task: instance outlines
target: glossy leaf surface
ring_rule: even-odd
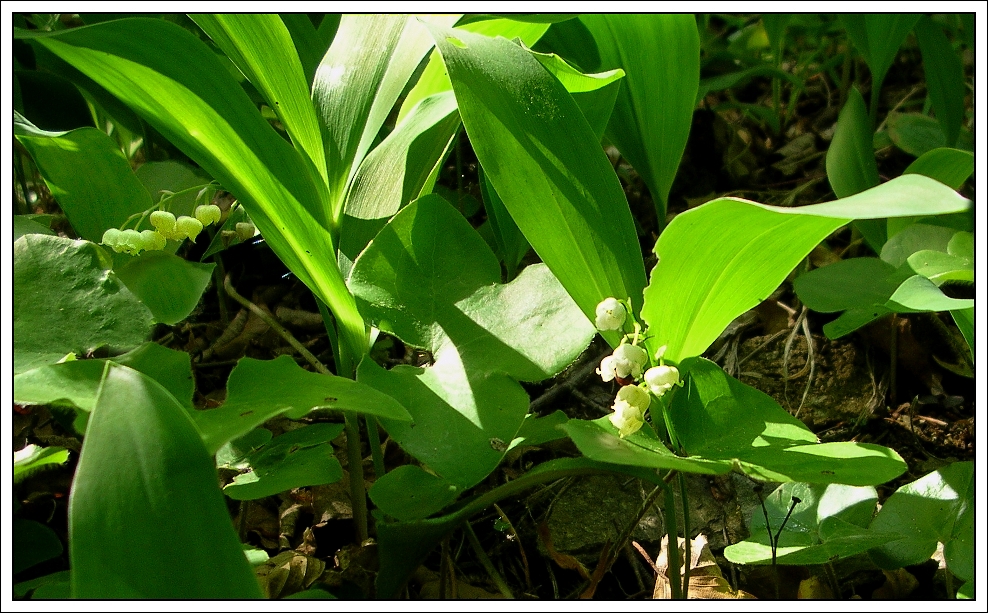
[[[643,263],[632,220],[621,186],[589,125],[565,88],[526,50],[504,39],[492,39],[462,31],[432,28],[451,79],[464,125],[487,177],[529,242],[591,321],[597,304],[608,296],[636,298],[644,286]],[[617,336],[610,333],[607,338],[614,343]]]
[[[69,501],[70,552],[72,572],[72,595],[76,598],[216,598],[235,599],[260,597],[260,590],[239,544],[216,480],[216,471],[187,412],[156,382],[127,367],[108,364],[82,449]],[[145,552],[139,565],[133,564],[134,551]]]
[[[115,271],[117,275],[124,283],[150,310],[156,322],[172,325],[184,320],[198,305],[204,291],[210,282],[215,264],[198,264],[162,251],[146,252]]]

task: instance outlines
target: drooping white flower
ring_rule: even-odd
[[[115,247],[119,243],[123,236],[122,231],[116,228],[110,228],[105,231],[101,243],[110,247]]]
[[[150,251],[157,250],[163,250],[166,245],[166,238],[157,231],[151,230],[143,230],[141,233],[143,244],[145,249]]]
[[[162,211],[158,210],[151,213],[148,219],[153,227],[160,233],[167,238],[174,233],[176,223],[176,219],[175,215],[167,211]]]
[[[627,311],[623,304],[613,297],[608,297],[597,305],[595,324],[597,329],[601,331],[616,330],[620,330],[624,323],[627,315]]]
[[[644,414],[650,403],[650,396],[646,391],[636,385],[629,385],[621,388],[618,392],[612,407],[615,412],[608,418],[619,431],[619,436],[623,438],[637,431],[644,424]]]
[[[636,345],[624,344],[616,348],[612,354],[603,359],[597,373],[601,375],[604,382],[610,381],[616,377],[623,379],[631,378],[636,380],[641,378],[644,367],[648,360],[646,351]]]
[[[663,395],[679,382],[679,374],[678,369],[672,366],[662,365],[648,369],[643,376],[650,391],[659,398]]]

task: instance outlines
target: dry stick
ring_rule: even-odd
[[[530,591],[532,587],[527,557],[519,535],[509,518],[499,506],[496,502],[493,507],[507,526],[518,545],[523,566],[524,575],[527,587]]]
[[[356,415],[348,411],[344,411],[347,446],[348,466],[354,519],[357,525],[358,537],[361,543],[368,538],[368,527],[366,497],[362,472],[363,459],[360,448],[359,425]],[[256,315],[283,338],[287,342],[319,373],[332,376],[331,371],[323,364],[286,329],[269,314],[252,302],[241,296],[233,287],[228,274],[224,281],[224,288],[229,296]]]

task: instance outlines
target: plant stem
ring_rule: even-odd
[[[683,516],[684,536],[685,541],[684,548],[684,570],[682,578],[682,595],[683,599],[688,599],[690,574],[692,558],[691,553],[691,535],[688,504],[688,499],[685,476],[681,471],[678,475]]]
[[[503,578],[494,567],[489,557],[485,552],[469,521],[464,523],[464,530],[468,541],[482,565],[502,595],[509,599],[515,599],[512,591]]]
[[[680,564],[678,541],[678,533],[677,516],[675,500],[675,494],[672,488],[664,484],[665,500],[665,515],[668,540],[667,549],[667,555],[668,565],[667,572],[672,593],[672,599],[679,600],[683,598],[682,583],[680,573]]]
[[[372,456],[375,475],[376,479],[382,477],[386,472],[381,448],[380,437],[378,430],[378,423],[376,418],[370,415],[365,415],[365,424],[367,429],[368,439]]]
[[[363,458],[360,447],[359,422],[356,413],[344,411],[347,448],[348,468],[353,517],[357,527],[358,541],[362,543],[369,537],[367,506],[363,475]]]

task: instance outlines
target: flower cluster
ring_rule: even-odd
[[[623,386],[618,391],[612,408],[614,412],[609,419],[618,431],[621,438],[631,435],[642,427],[653,396],[659,399],[676,385],[681,385],[678,368],[663,363],[664,346],[655,355],[658,364],[647,369],[649,357],[646,351],[638,345],[641,325],[634,321],[635,334],[626,336],[612,354],[603,358],[597,372],[606,383],[615,380]],[[596,326],[602,331],[623,329],[629,310],[623,303],[612,297],[601,302],[596,308]]]
[[[194,217],[184,216],[176,217],[170,212],[158,210],[150,213],[149,220],[154,229],[139,231],[132,229],[121,230],[114,228],[106,230],[101,242],[119,253],[138,254],[143,250],[163,250],[168,240],[182,241],[188,239],[195,240],[204,226],[220,222],[222,213],[218,205],[200,205],[195,209]]]

